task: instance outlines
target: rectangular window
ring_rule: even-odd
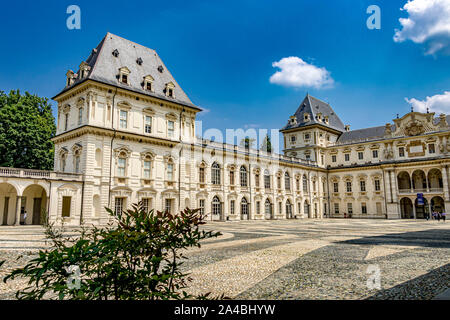
[[[358,152],[358,159],[361,160],[363,159],[363,152]]]
[[[146,179],[150,179],[151,167],[151,161],[147,160],[145,160],[144,163],[144,178]]]
[[[75,173],[79,173],[80,171],[80,156],[75,156]]]
[[[296,140],[296,136],[291,136],[291,142],[295,142]]]
[[[122,74],[122,82],[126,84],[127,84],[127,75],[126,74]]]
[[[173,164],[168,164],[167,167],[167,177],[168,181],[173,181]]]
[[[65,120],[64,129],[65,127],[64,131],[67,131],[68,129],[68,121],[69,115],[67,112],[65,115]]]
[[[120,128],[127,128],[127,122],[128,112],[124,110],[120,110]]]
[[[150,116],[145,116],[145,133],[150,134],[152,131],[152,117]]]
[[[378,158],[378,150],[374,150],[372,151],[373,157],[374,158]]]
[[[304,139],[305,141],[309,141],[310,139],[310,134],[308,133],[304,135]]]
[[[234,171],[230,171],[230,185],[234,185]]]
[[[126,163],[126,159],[124,158],[119,158],[118,161],[118,176],[123,177],[125,176]]]
[[[338,182],[334,182],[333,185],[333,192],[338,193],[339,191],[339,184]]]
[[[350,182],[346,182],[346,188],[347,192],[352,192],[352,183]]]
[[[200,214],[203,215],[205,214],[205,201],[204,199],[200,199],[199,202]]]
[[[146,83],[146,89],[150,91],[152,91],[152,82],[148,81]]]
[[[297,178],[296,181],[296,190],[299,191],[300,191],[300,179]]]
[[[366,190],[366,185],[364,180],[361,180],[360,183],[360,190],[361,192],[365,192]]]
[[[144,211],[144,212],[148,213],[150,210],[150,199],[148,198],[143,198],[142,201],[142,208]]]
[[[353,212],[352,203],[347,203],[347,206],[348,214],[353,214]]]
[[[258,188],[260,184],[260,178],[259,174],[255,174],[255,187],[256,187]]]
[[[278,203],[279,211],[278,209],[279,214],[282,214],[282,202],[278,202]]]
[[[337,156],[336,155],[332,155],[332,162],[334,162],[334,164],[337,160]]]
[[[116,199],[115,197],[115,212],[118,213],[122,213],[122,212],[124,208],[124,198],[117,197]]]
[[[199,170],[199,181],[200,183],[204,183],[205,181],[205,169],[202,167],[200,167]]]
[[[71,201],[71,197],[69,196],[63,196],[62,201],[62,217],[70,217]]]
[[[230,203],[230,214],[234,214],[235,212],[235,200],[231,200]]]
[[[339,204],[338,203],[334,203],[334,212],[335,214],[339,214]]]
[[[256,204],[256,214],[260,214],[260,201],[257,201]]]
[[[165,211],[169,213],[172,213],[172,199],[165,199]]]
[[[435,152],[435,146],[434,144],[430,144],[428,145],[429,149],[429,153],[431,154],[434,154]]]
[[[404,157],[405,155],[405,151],[404,147],[400,147],[399,150],[399,157]]]
[[[362,203],[361,206],[361,210],[363,214],[367,214],[367,208],[366,203]]]
[[[348,153],[344,155],[345,159],[345,161],[349,161],[350,159],[350,153],[349,155]]]
[[[375,187],[375,191],[380,191],[380,180],[376,179],[377,180],[374,180]]]
[[[173,138],[174,136],[174,122],[172,121],[168,121],[168,137]]]

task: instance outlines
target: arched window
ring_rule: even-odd
[[[212,201],[212,214],[218,216],[220,216],[221,212],[221,204],[219,198],[216,196],[215,195]]]
[[[221,183],[220,180],[220,166],[218,163],[214,162],[211,168],[211,174],[212,184],[217,185],[218,185]]]
[[[266,169],[264,172],[264,183],[265,189],[269,189],[271,188],[270,179],[270,174],[268,170]]]
[[[241,201],[241,215],[247,215],[248,213],[248,203],[246,198],[244,196]]]
[[[308,191],[308,183],[306,175],[303,175],[302,183],[303,185],[303,191],[306,192]]]
[[[290,177],[288,172],[286,172],[285,175],[285,188],[286,190],[290,190]]]
[[[240,171],[240,183],[242,187],[247,187],[247,168],[246,170],[245,166],[241,166]]]

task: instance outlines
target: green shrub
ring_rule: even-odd
[[[111,209],[106,209],[115,219],[105,227],[82,228],[79,236],[69,238],[64,235],[64,229],[57,229],[51,224],[46,227],[46,235],[51,241],[50,248],[39,252],[38,257],[30,261],[25,267],[13,270],[3,281],[20,277],[28,278],[28,286],[15,294],[18,299],[95,299],[106,300],[113,299],[120,300],[137,299],[206,299],[209,294],[193,297],[184,291],[191,279],[179,269],[185,258],[182,250],[191,247],[199,247],[202,239],[217,237],[221,233],[209,231],[200,231],[199,226],[205,223],[204,218],[197,210],[186,209],[176,216],[166,212],[145,212],[141,204],[133,204],[131,209],[115,214]]]

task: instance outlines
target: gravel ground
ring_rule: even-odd
[[[186,252],[188,259],[183,266],[184,271],[189,271],[194,279],[189,291],[196,293],[212,292],[215,296],[223,293],[235,299],[377,299],[431,299],[450,286],[450,225],[431,221],[342,220],[249,221],[236,223],[215,222],[207,224],[204,228],[222,232],[224,236],[206,241],[201,249],[193,249]],[[37,228],[10,227],[0,229],[0,260],[7,260],[6,264],[0,268],[0,278],[14,268],[21,267],[38,252],[32,249],[44,246],[42,230]],[[7,283],[0,282],[0,299],[14,299],[16,290],[26,285],[23,280],[15,280]],[[368,266],[380,269],[380,289],[368,289]]]

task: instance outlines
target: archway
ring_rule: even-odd
[[[40,185],[34,184],[29,186],[24,190],[22,198],[22,204],[20,222],[26,225],[40,225],[44,223],[44,219],[46,219],[47,209],[47,197],[45,189]]]
[[[221,215],[222,217],[221,210],[221,203],[219,198],[217,197],[219,196],[214,196],[211,203],[212,216],[212,220],[222,220]]]
[[[407,198],[403,198],[400,200],[401,218],[404,219],[410,219],[414,218],[413,207],[413,205],[411,199]]]
[[[427,183],[426,176],[423,170],[415,170],[412,174],[412,178],[413,188],[415,192],[426,191],[427,187]]]
[[[17,193],[16,188],[12,185],[8,183],[0,183],[0,225],[13,225],[15,222],[15,214],[17,198]]]
[[[247,200],[244,196],[241,200],[241,220],[249,220],[249,205]]]
[[[403,171],[399,173],[397,177],[398,187],[399,190],[409,190],[410,192],[411,186],[411,181],[408,172],[404,171]]]
[[[416,197],[415,203],[416,219],[425,219],[426,215],[429,215],[429,209],[428,202],[426,198],[423,198],[424,205],[420,205],[418,204],[418,200]]]
[[[272,205],[268,197],[265,201],[265,219],[269,219],[267,220],[273,219],[272,209]]]
[[[440,170],[436,168],[432,168],[428,173],[428,184],[431,191],[437,191],[442,189],[443,187],[443,185],[442,174]]]
[[[292,219],[292,205],[290,201],[288,200],[290,199],[286,200],[285,208],[286,212],[286,219]]]
[[[443,198],[439,196],[436,196],[432,198],[430,202],[432,212],[437,212],[441,213],[445,211],[445,207],[444,200]]]

